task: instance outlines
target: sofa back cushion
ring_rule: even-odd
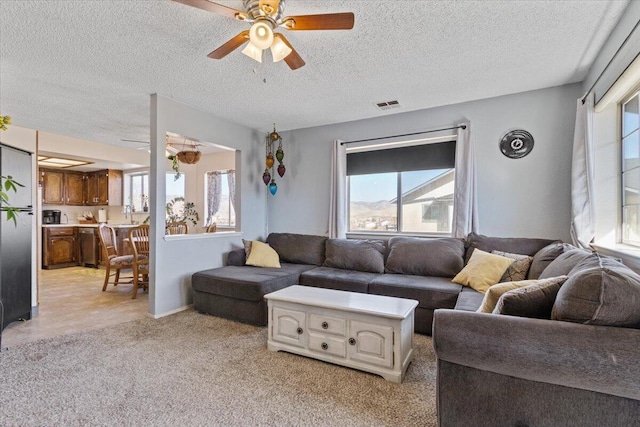
[[[538,251],[534,256],[529,270],[528,279],[538,279],[547,266],[557,258],[564,253],[577,248],[572,245],[560,242],[556,242],[546,246]]]
[[[539,250],[552,243],[557,242],[557,240],[542,239],[536,238],[508,238],[490,237],[474,233],[470,233],[467,237],[467,250],[465,256],[465,263],[468,262],[472,252],[476,248],[490,253],[495,250],[510,253],[523,255],[534,256]]]
[[[461,271],[464,265],[464,245],[462,239],[450,238],[433,239],[402,237],[394,237],[389,240],[389,252],[385,267],[385,272],[423,276],[453,277]]]
[[[567,275],[580,263],[591,256],[591,252],[581,249],[576,248],[568,251],[560,255],[545,268],[539,275],[540,279]]]
[[[326,243],[326,258],[323,266],[348,270],[376,273],[384,273],[384,255],[386,250],[385,243],[379,240],[334,239],[328,239]]]
[[[569,274],[569,278],[560,289],[556,298],[552,312],[552,319],[594,325],[626,327],[640,327],[640,276],[629,268],[611,258],[602,257],[597,254],[592,254],[573,269]]]
[[[281,262],[316,265],[320,266],[324,263],[325,257],[325,245],[327,238],[322,236],[296,234],[288,233],[271,233],[267,238],[267,243],[278,253]]]

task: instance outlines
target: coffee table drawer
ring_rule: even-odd
[[[343,358],[346,358],[346,343],[345,339],[342,339],[319,334],[309,333],[309,349],[312,351],[325,354],[329,354]]]
[[[346,320],[344,319],[318,315],[310,314],[309,317],[309,328],[312,330],[320,331],[320,332],[333,334],[342,336],[346,336]]]

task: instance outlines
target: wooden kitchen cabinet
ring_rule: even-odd
[[[40,169],[40,180],[42,184],[42,203],[47,204],[60,205],[64,204],[64,173],[59,171],[55,171]]]
[[[58,227],[52,228],[48,227],[44,228],[43,239],[43,247],[44,251],[42,259],[43,268],[47,269],[65,267],[77,264],[77,260],[78,248],[75,227]]]
[[[43,192],[42,204],[47,205],[97,206],[122,206],[123,196],[123,172],[119,170],[103,170],[87,173],[68,171],[61,171],[40,169]]]
[[[85,206],[85,174],[83,173],[65,172],[64,186],[65,188],[65,204],[75,206]]]
[[[86,204],[98,206],[122,206],[122,195],[123,175],[122,171],[116,170],[102,170],[87,174],[87,191]]]

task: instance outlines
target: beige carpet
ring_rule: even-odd
[[[109,328],[13,346],[0,352],[0,426],[48,425],[142,425],[149,426],[206,425],[239,426],[267,425],[316,426],[435,426],[435,360],[430,337],[415,335],[415,357],[402,384],[391,383],[377,376],[282,352],[274,353],[266,349],[267,330],[188,311],[158,320],[143,319]]]

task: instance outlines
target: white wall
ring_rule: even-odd
[[[12,125],[9,125],[5,131],[0,130],[0,142],[4,144],[32,153],[37,153],[37,145],[38,135],[37,131]],[[39,262],[39,235],[38,231],[39,227],[40,219],[39,215],[34,215],[29,218],[32,223],[32,256],[32,266],[31,270],[32,282],[32,307],[36,307],[38,302],[37,274]],[[37,156],[32,154],[32,180],[31,184],[32,192],[32,203],[35,212],[37,204],[37,190],[38,186],[37,171]],[[20,220],[25,220],[25,217]]]
[[[291,232],[317,234],[327,234],[330,173],[331,141],[335,139],[352,140],[408,133],[449,126],[468,120],[471,124],[471,137],[476,147],[477,159],[480,232],[492,236],[511,236],[556,238],[570,241],[570,174],[572,143],[575,118],[575,103],[580,94],[580,84],[563,86],[371,119],[297,130],[282,133],[287,173],[284,178],[278,180],[278,193],[269,197],[269,232]],[[532,152],[522,159],[514,160],[501,155],[498,143],[504,133],[514,129],[525,129],[533,135],[535,142]],[[261,173],[265,166],[261,164],[254,173]]]
[[[261,159],[263,135],[251,129],[216,117],[191,107],[158,95],[151,95],[151,136],[152,148],[150,181],[151,197],[151,261],[149,313],[157,318],[182,309],[191,304],[191,275],[197,271],[222,266],[224,255],[230,251],[242,246],[241,238],[254,239],[264,236],[265,213],[264,186],[261,180]],[[180,236],[164,236],[165,178],[166,169],[164,144],[167,131],[222,145],[239,150],[241,159],[236,178],[239,217],[237,221],[241,233],[214,233]]]

